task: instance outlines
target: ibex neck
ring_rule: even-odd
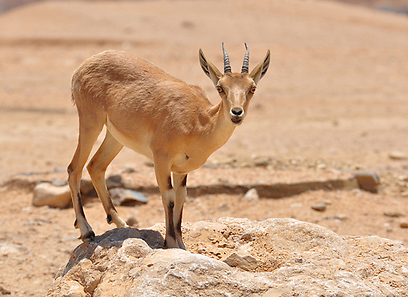
[[[226,143],[231,136],[236,126],[230,119],[230,118],[225,112],[222,100],[220,103],[214,106],[210,109],[210,113],[214,115],[213,116],[214,123],[211,130],[208,135],[208,145],[214,147],[214,151],[218,149]]]

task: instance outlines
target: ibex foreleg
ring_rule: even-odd
[[[181,230],[182,216],[183,208],[186,197],[187,191],[186,185],[187,181],[187,174],[181,174],[173,173],[173,185],[175,190],[176,196],[175,204],[174,208],[173,217],[173,222],[175,227],[175,231],[177,243],[179,248],[185,249],[185,246],[182,240],[182,234]]]
[[[156,177],[160,190],[165,213],[166,233],[164,246],[167,248],[181,248],[186,249],[182,241],[181,232],[181,223],[182,215],[181,215],[185,198],[185,190],[181,185],[185,175],[173,174],[174,180],[172,181],[171,173],[168,159],[164,155],[162,156],[156,154],[154,157],[155,169]]]

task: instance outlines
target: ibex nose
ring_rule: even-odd
[[[237,116],[237,117],[242,115],[243,113],[243,112],[242,108],[233,108],[231,109],[231,113],[233,116]]]

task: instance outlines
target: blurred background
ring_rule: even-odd
[[[239,127],[227,145],[213,155],[210,162],[261,156],[278,159],[296,159],[313,167],[315,163],[331,164],[333,168],[362,168],[406,173],[408,164],[405,160],[408,144],[407,100],[408,86],[408,18],[405,13],[408,1],[298,1],[294,0],[250,1],[37,1],[1,0],[0,29],[0,179],[19,172],[40,172],[66,168],[75,149],[77,137],[77,121],[76,110],[70,99],[70,80],[72,72],[88,57],[106,49],[126,50],[149,60],[186,82],[202,86],[214,104],[219,100],[211,82],[203,73],[198,62],[198,49],[202,48],[208,59],[222,68],[221,42],[225,42],[226,48],[230,55],[233,71],[240,69],[244,53],[244,41],[250,46],[250,67],[262,60],[267,50],[271,49],[272,57],[270,70],[261,82],[245,124]],[[118,164],[131,166],[145,159],[125,150],[118,158]],[[403,160],[397,164],[390,156],[396,151]]]
[[[229,54],[233,71],[240,71],[245,51],[244,42],[249,45],[251,70],[271,49],[271,63],[268,72],[260,82],[243,124],[237,128],[229,141],[208,159],[209,168],[198,170],[189,176],[189,180],[216,179],[208,170],[219,174],[221,168],[228,168],[243,180],[260,171],[267,171],[273,178],[262,183],[296,182],[299,177],[314,181],[326,180],[337,171],[373,171],[382,178],[378,195],[357,189],[338,191],[311,191],[282,199],[260,199],[255,202],[243,199],[242,195],[204,195],[187,199],[184,222],[215,219],[222,216],[244,217],[254,220],[283,217],[319,224],[341,235],[365,236],[369,233],[408,244],[408,228],[408,1],[250,0],[60,1],[0,0],[0,185],[21,173],[19,178],[36,180],[48,173],[48,178],[63,180],[77,144],[78,130],[77,111],[70,98],[71,74],[86,58],[108,49],[124,50],[147,59],[187,83],[201,86],[215,105],[220,99],[214,87],[199,65],[198,52],[201,47],[209,61],[223,69],[221,45],[223,41]],[[0,188],[0,243],[12,243],[15,253],[2,252],[0,275],[0,295],[3,286],[16,296],[43,296],[59,267],[65,263],[71,251],[78,243],[78,231],[73,228],[74,215],[72,209],[35,208],[31,206],[33,183],[23,182]],[[149,203],[143,206],[118,208],[123,218],[136,217],[142,229],[164,221],[160,197],[156,194],[149,194]],[[123,149],[111,166],[139,174],[153,174],[153,168],[143,165],[147,159],[127,149]],[[108,229],[100,203],[88,203],[85,211],[96,233],[101,234]],[[310,207],[327,203],[327,210],[319,212]],[[228,180],[220,178],[215,182],[236,184],[233,176]]]

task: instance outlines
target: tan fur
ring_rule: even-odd
[[[221,102],[214,107],[200,87],[187,84],[173,77],[148,61],[124,52],[106,51],[87,59],[74,73],[72,79],[72,98],[78,109],[79,121],[79,135],[78,146],[72,161],[68,168],[69,180],[76,217],[76,226],[80,228],[82,240],[92,240],[94,235],[83,213],[79,190],[79,184],[82,171],[93,145],[105,124],[107,128],[107,134],[103,143],[88,165],[88,170],[110,221],[121,227],[127,227],[126,223],[119,217],[109,198],[104,180],[106,168],[123,147],[126,146],[154,161],[157,181],[162,195],[166,216],[166,247],[184,247],[181,237],[180,225],[186,190],[183,181],[188,173],[200,167],[214,151],[221,147],[229,138],[237,125],[242,122],[252,95],[251,91],[262,76],[258,74],[269,66],[269,50],[267,55],[256,73],[228,73],[222,74],[202,56],[202,65],[209,67],[211,74],[207,74],[217,87],[222,87]],[[242,109],[242,115],[236,116],[231,113],[232,108]]]

